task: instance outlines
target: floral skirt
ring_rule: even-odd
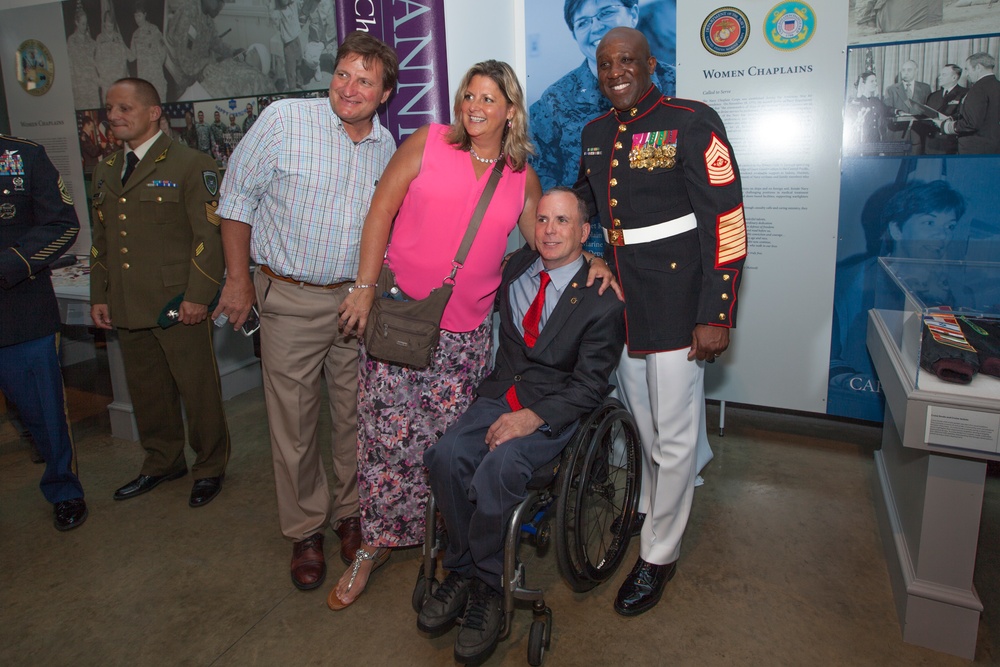
[[[387,363],[370,357],[362,344],[359,374],[358,417],[358,489],[363,539],[366,544],[383,548],[423,544],[426,504],[430,491],[422,454],[466,411],[474,398],[476,389],[488,373],[492,338],[492,317],[475,329],[461,334],[441,330],[439,346],[429,366],[421,369]]]

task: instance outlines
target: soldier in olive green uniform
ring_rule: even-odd
[[[161,482],[181,477],[188,471],[183,452],[185,438],[179,400],[183,399],[188,421],[188,441],[197,456],[192,469],[196,480],[190,504],[196,507],[209,502],[219,491],[229,452],[229,437],[222,406],[220,381],[212,344],[212,328],[206,313],[219,288],[223,272],[221,240],[215,209],[219,178],[211,158],[170,139],[159,131],[160,102],[153,85],[142,79],[123,79],[113,85],[108,95],[108,118],[115,136],[125,142],[125,151],[118,151],[98,164],[93,175],[91,285],[92,316],[97,327],[118,329],[139,435],[147,454],[139,477],[114,493],[119,501],[149,491]],[[180,294],[184,297],[176,309],[177,326],[161,327],[157,322],[165,305]],[[138,158],[134,171],[125,167]]]

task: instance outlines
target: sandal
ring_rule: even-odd
[[[373,566],[368,576],[369,582],[372,574],[388,560],[391,554],[391,548],[381,547],[370,553],[361,548],[358,549],[351,567],[351,576],[348,585],[348,591],[352,588],[361,567],[364,561],[373,561]],[[337,594],[337,586],[336,584],[328,595],[327,604],[331,610],[339,611],[349,606],[360,597],[360,593],[354,600],[345,603]]]

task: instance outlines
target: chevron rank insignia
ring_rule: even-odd
[[[708,176],[709,184],[713,186],[723,186],[728,185],[735,181],[735,173],[733,169],[729,148],[718,136],[713,133],[711,142],[705,153],[705,162]]]
[[[69,193],[65,184],[61,176],[60,176],[58,180],[58,186],[61,198],[64,203],[68,205],[73,205],[73,201],[72,197]]]
[[[221,222],[221,218],[217,212],[218,205],[218,201],[213,201],[211,202],[206,202],[205,206],[206,210],[206,216],[209,223],[215,226],[219,226]]]

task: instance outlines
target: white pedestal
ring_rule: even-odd
[[[876,475],[875,500],[883,546],[904,641],[972,660],[975,655],[979,618],[983,608],[973,584],[987,460],[1000,458],[996,453],[926,443],[927,424],[935,407],[989,416],[1000,411],[1000,402],[915,388],[911,372],[877,311],[870,312],[867,344],[886,397],[886,411],[881,450],[875,453]]]

